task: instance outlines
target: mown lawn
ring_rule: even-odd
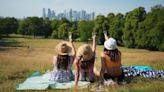
[[[51,70],[53,69],[52,58],[56,53],[55,52],[55,45],[61,41],[62,40],[47,39],[43,39],[39,38],[39,39],[16,37],[18,38],[4,38],[0,40],[0,92],[15,92],[16,90],[15,91],[16,84],[22,83],[29,75],[35,71],[39,71],[43,73],[47,71],[47,70]],[[122,53],[122,61],[123,65],[144,65],[151,66],[156,69],[164,70],[164,52],[152,51],[145,50],[141,49],[128,49],[123,47],[119,47],[119,48]],[[129,77],[125,79],[129,82],[129,83],[123,86],[118,86],[118,85],[106,88],[106,91],[115,92],[163,92],[164,88],[164,79],[156,78],[155,79],[151,78],[133,77]],[[97,46],[96,57],[96,67],[99,69],[101,65],[100,62],[100,54],[103,50],[103,46],[98,45],[100,46]],[[84,92],[88,92],[89,89],[77,90],[73,89],[70,89],[66,90],[47,90],[42,92],[70,92],[68,91],[73,92],[79,91]],[[84,43],[79,42],[75,42],[75,47],[77,48]],[[25,92],[30,92],[28,91],[22,91]],[[37,92],[39,91],[35,91],[33,92]]]

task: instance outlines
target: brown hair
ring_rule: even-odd
[[[107,50],[105,47],[104,49],[104,53],[105,51],[107,56],[108,55],[110,57],[111,61],[115,62],[118,61],[118,60],[120,57],[119,53],[120,55],[121,53],[118,49],[112,50]]]
[[[70,60],[70,56],[66,55],[58,55],[57,58],[57,69],[62,69],[67,70],[68,65]]]

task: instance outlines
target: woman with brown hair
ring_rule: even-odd
[[[101,69],[100,73],[101,83],[105,82],[103,81],[105,80],[112,79],[117,81],[119,85],[120,82],[120,84],[122,83],[124,78],[124,74],[122,69],[121,66],[122,66],[121,59],[121,53],[118,49],[116,40],[114,38],[110,38],[108,39],[107,35],[105,35],[106,41],[104,43],[104,50],[102,54],[101,55]]]
[[[74,79],[73,72],[72,74],[72,69],[71,69],[75,56],[76,53],[74,45],[71,39],[70,42],[63,42],[59,43],[56,47],[57,56],[54,56],[53,60],[54,68],[52,79],[57,82],[68,82]]]

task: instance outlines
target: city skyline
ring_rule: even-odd
[[[9,17],[24,18],[22,17],[35,16],[42,17],[42,9],[45,8],[49,8],[55,10],[56,13],[67,11],[70,9],[72,9],[78,11],[84,10],[88,12],[95,12],[95,15],[101,14],[106,15],[111,12],[116,13],[114,14],[120,13],[124,14],[136,8],[141,6],[144,7],[147,12],[150,11],[151,7],[156,6],[154,5],[160,4],[164,6],[164,0],[126,0],[66,0],[68,1],[64,0],[0,0],[0,16]]]
[[[73,21],[88,20],[94,20],[95,18],[95,12],[94,11],[89,13],[87,11],[83,10],[78,11],[71,9],[63,11],[65,12],[56,13],[55,10],[49,8],[45,9],[47,8],[43,8],[42,16],[44,19],[48,18],[50,20],[57,19],[58,20],[62,20],[60,19],[65,18],[69,20],[69,21]]]

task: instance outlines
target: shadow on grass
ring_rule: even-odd
[[[19,42],[14,39],[8,38],[4,38],[0,40],[0,51],[5,51],[11,48],[23,47],[25,47],[21,45],[20,42]]]

